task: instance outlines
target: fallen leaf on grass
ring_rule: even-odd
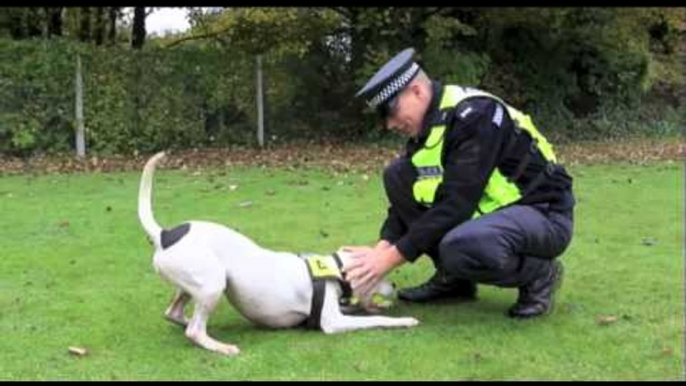
[[[78,347],[70,346],[68,349],[69,353],[75,355],[80,356],[84,356],[88,354],[88,350],[87,349]]]
[[[609,325],[615,323],[619,319],[615,316],[611,315],[608,316],[597,316],[595,320],[597,324],[602,325]]]
[[[643,239],[642,240],[642,244],[646,246],[651,246],[657,243],[657,239],[653,238],[645,238]]]

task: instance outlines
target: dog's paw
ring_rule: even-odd
[[[403,323],[406,327],[411,327],[416,326],[420,324],[420,322],[418,319],[411,317],[404,317],[400,319],[402,319]]]
[[[240,354],[240,350],[237,346],[229,344],[222,344],[217,347],[216,351],[222,354],[232,356]]]

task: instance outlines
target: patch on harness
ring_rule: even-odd
[[[190,228],[190,223],[184,223],[172,229],[168,230],[163,230],[161,233],[161,244],[163,249],[170,247],[179,241],[189,232]]]
[[[306,258],[307,263],[313,278],[314,279],[320,279],[339,278],[341,277],[340,270],[332,256],[313,255]]]

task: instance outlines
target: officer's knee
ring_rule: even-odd
[[[474,263],[472,260],[474,256],[470,256],[465,250],[461,235],[449,234],[442,238],[438,246],[438,265],[451,272],[457,274],[470,271]]]
[[[447,233],[441,240],[438,247],[439,252],[439,256],[445,257],[457,254],[471,253],[473,248],[472,246],[474,242],[474,235],[469,234],[458,228]]]
[[[462,229],[458,228],[448,233],[439,243],[439,261],[444,266],[449,266],[455,271],[470,271],[486,269],[489,270],[504,271],[509,269],[507,254],[498,239],[488,229],[474,228],[470,228]]]

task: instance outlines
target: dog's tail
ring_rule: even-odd
[[[160,241],[162,229],[154,218],[152,210],[152,194],[153,176],[155,169],[157,163],[165,156],[165,152],[159,152],[149,159],[144,167],[140,183],[138,202],[138,213],[140,222],[156,248],[160,248]]]

